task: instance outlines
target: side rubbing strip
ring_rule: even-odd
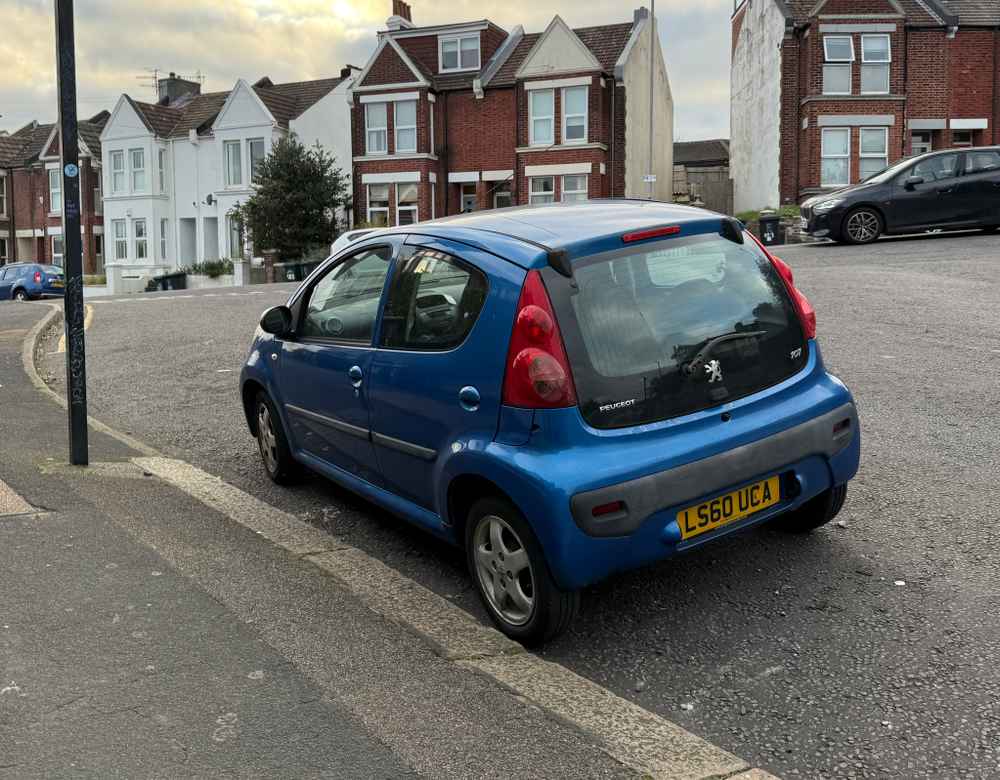
[[[363,427],[353,425],[340,420],[319,414],[290,404],[286,404],[285,409],[292,413],[341,432],[364,439],[369,439],[369,430]]]
[[[372,438],[375,444],[391,448],[423,460],[432,461],[436,458],[436,452],[432,449],[428,448],[406,441],[375,432],[372,432]]]

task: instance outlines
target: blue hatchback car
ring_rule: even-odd
[[[47,297],[62,297],[64,293],[64,275],[62,267],[32,263],[15,263],[0,267],[0,300],[14,299],[20,301],[32,300]]]
[[[852,393],[822,365],[812,306],[793,284],[792,272],[732,219],[700,210],[650,202],[593,202],[475,213],[373,233],[323,263],[287,302],[265,312],[241,376],[243,405],[269,477],[283,483],[308,467],[464,549],[472,575],[490,616],[505,634],[529,644],[550,639],[568,625],[578,608],[580,589],[613,573],[658,561],[742,529],[772,520],[790,531],[810,531],[834,518],[859,464],[860,436]]]

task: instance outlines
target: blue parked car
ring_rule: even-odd
[[[814,530],[837,515],[859,463],[860,436],[853,396],[822,364],[812,306],[794,285],[791,269],[767,252],[736,220],[695,209],[650,202],[593,202],[475,213],[383,231],[361,239],[321,265],[287,302],[264,313],[242,375],[242,401],[269,477],[283,484],[304,465],[463,548],[487,612],[504,633],[526,643],[544,642],[567,627],[578,608],[580,589],[613,573],[658,561],[747,527],[772,521],[791,531]]]
[[[16,263],[0,267],[0,300],[14,299],[20,301],[32,300],[51,296],[60,297],[64,296],[64,278],[63,269],[57,266],[32,263]]]

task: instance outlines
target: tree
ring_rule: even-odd
[[[229,213],[252,239],[257,251],[276,249],[282,260],[299,259],[317,247],[327,248],[338,234],[337,211],[349,201],[347,178],[335,164],[335,158],[318,145],[308,149],[292,135],[277,142],[268,156],[260,163],[254,193],[245,203],[236,205]]]

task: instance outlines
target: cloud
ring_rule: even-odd
[[[154,95],[148,83],[149,70],[174,71],[190,77],[200,72],[205,78],[205,91],[226,90],[240,77],[254,80],[266,74],[275,81],[300,80],[336,75],[346,62],[362,66],[375,46],[375,32],[383,28],[390,9],[390,0],[233,0],[212,4],[199,0],[128,2],[121,0],[77,0],[76,9],[78,108],[81,118],[112,107],[122,91],[144,100]],[[657,13],[675,101],[675,129],[678,139],[728,135],[729,16],[731,0],[673,0]],[[0,0],[0,17],[15,34],[0,36],[0,62],[5,63],[0,89],[0,129],[12,130],[33,119],[52,122],[56,115],[53,10],[48,0]],[[490,18],[507,29],[521,23],[527,32],[541,31],[557,12],[574,28],[631,19],[633,4],[611,4],[603,0],[543,3],[513,0],[487,7]],[[484,17],[483,0],[453,0],[448,3],[412,0],[414,20],[421,25]]]

